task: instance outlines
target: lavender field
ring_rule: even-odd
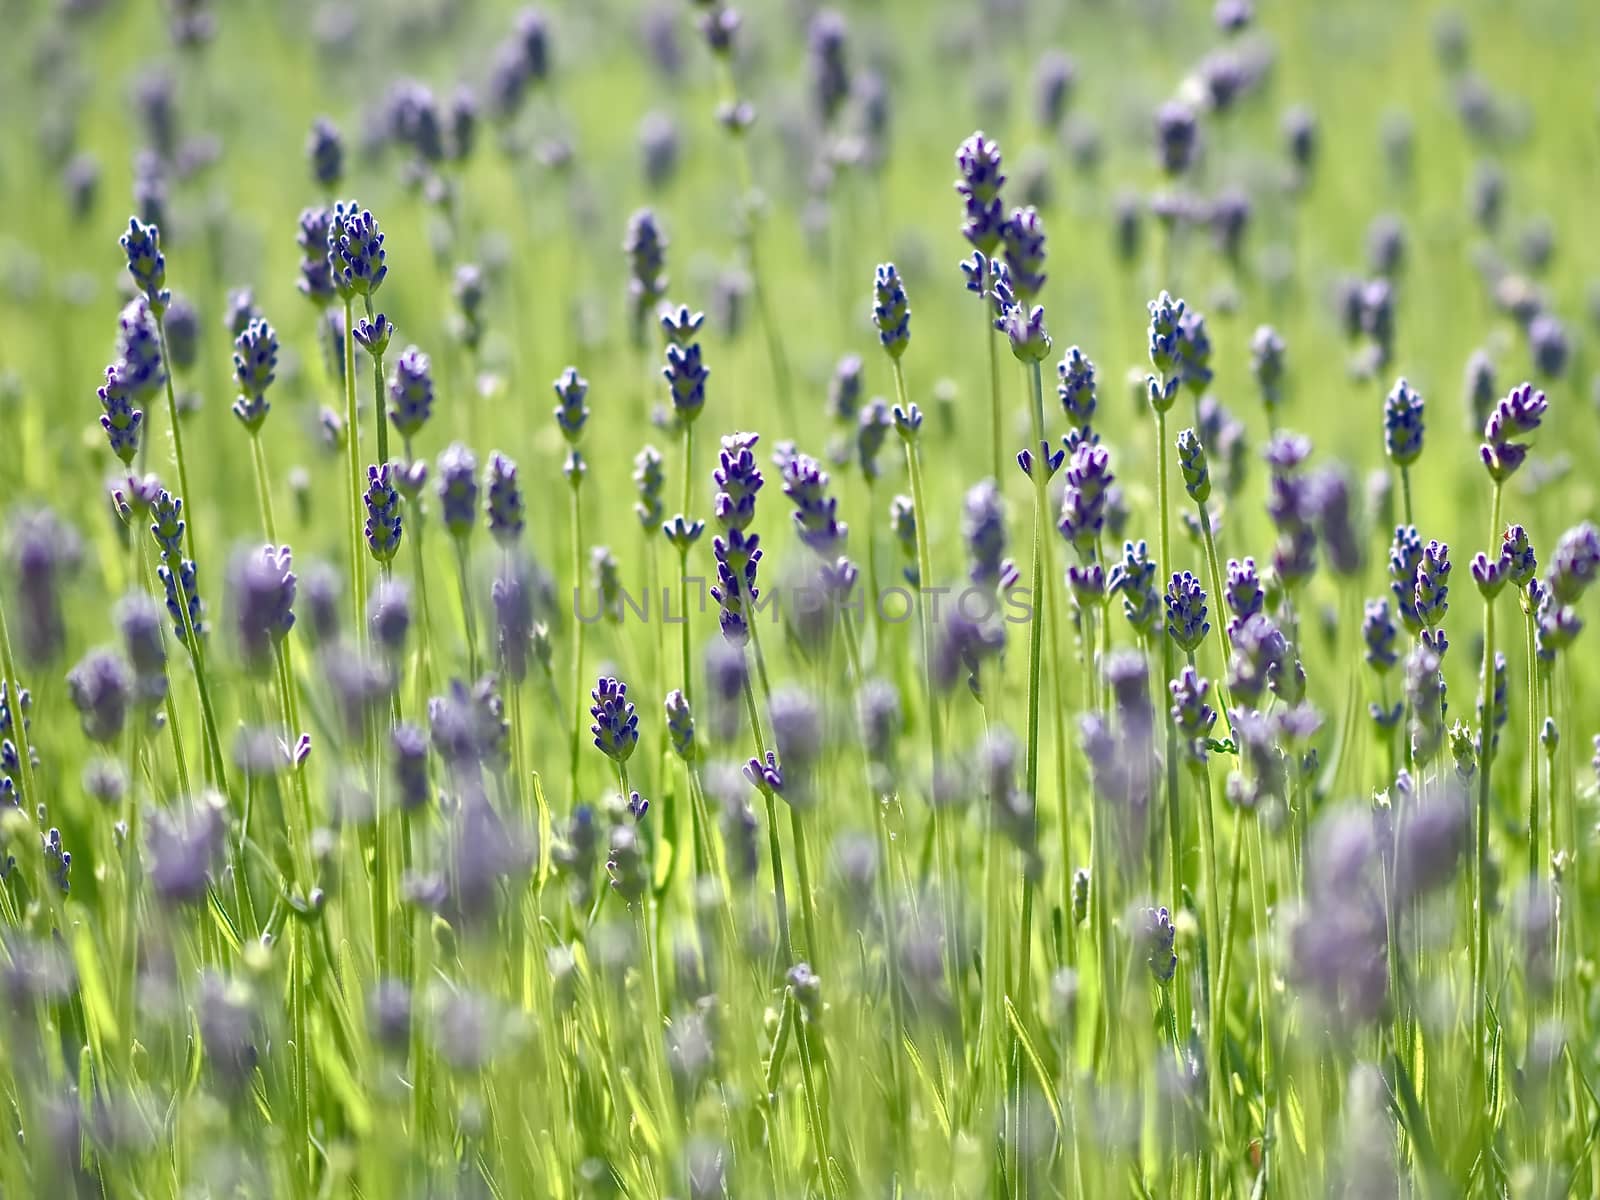
[[[1590,654],[1600,553],[1600,261],[1590,208],[1600,185],[1600,7],[1577,0],[834,0],[103,0],[0,0],[0,852],[0,1197],[733,1197],[1551,1198],[1600,1194],[1600,676]]]

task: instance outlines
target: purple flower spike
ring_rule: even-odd
[[[393,485],[392,464],[381,464],[368,467],[368,486],[364,499],[368,515],[365,525],[366,536],[372,555],[381,563],[387,563],[393,559],[399,548],[402,530],[399,494]]]
[[[1513,440],[1531,435],[1540,425],[1548,407],[1545,394],[1535,390],[1531,384],[1525,383],[1512,391],[1495,406],[1484,428],[1484,441],[1480,448],[1480,456],[1492,479],[1501,484],[1514,474],[1526,458],[1528,447],[1525,443]]]
[[[1059,528],[1064,537],[1082,552],[1091,551],[1104,531],[1108,489],[1114,478],[1109,468],[1110,454],[1102,445],[1080,444],[1066,468],[1067,487],[1063,499]]]
[[[974,248],[987,256],[992,256],[1001,243],[1005,221],[999,192],[1006,179],[1002,171],[1002,154],[998,144],[978,131],[965,140],[956,152],[956,163],[960,176],[955,185],[964,202],[963,235]]]
[[[594,702],[589,712],[595,721],[590,730],[597,748],[618,764],[626,762],[639,741],[638,718],[634,705],[627,700],[627,685],[614,678],[601,676],[591,694]]]
[[[743,768],[743,774],[753,787],[764,794],[782,795],[784,785],[784,777],[775,752],[769,749],[762,758],[752,757]]]
[[[1192,573],[1186,571],[1172,576],[1166,593],[1167,631],[1179,648],[1192,654],[1203,641],[1211,626],[1207,616],[1206,595],[1199,581]]]

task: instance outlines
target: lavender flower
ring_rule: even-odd
[[[1380,676],[1385,674],[1398,662],[1398,654],[1395,646],[1399,632],[1391,618],[1388,602],[1380,598],[1368,600],[1365,605],[1362,626],[1362,634],[1365,645],[1365,660]]]
[[[591,549],[590,560],[592,583],[599,602],[599,611],[604,613],[613,623],[620,623],[623,616],[623,599],[618,562],[608,546],[596,546]]]
[[[365,297],[375,294],[387,275],[383,234],[379,231],[376,219],[370,211],[359,208],[356,202],[336,204],[329,230],[329,255],[330,269],[335,286],[341,296],[348,300],[358,295]]]
[[[1239,622],[1232,632],[1233,654],[1229,672],[1228,687],[1236,705],[1248,708],[1257,708],[1271,683],[1286,666],[1289,652],[1283,634],[1264,613],[1258,613]]]
[[[1175,100],[1162,105],[1155,115],[1157,147],[1162,168],[1167,175],[1176,176],[1185,173],[1194,162],[1198,146],[1198,124],[1194,113],[1185,105]]]
[[[794,521],[801,542],[823,558],[833,557],[842,546],[848,531],[847,525],[837,520],[837,499],[826,496],[829,478],[818,462],[808,455],[797,454],[783,466],[783,491],[795,506]]]
[[[663,460],[661,454],[654,446],[645,445],[635,457],[633,477],[639,499],[635,506],[635,513],[646,530],[651,530],[660,525],[664,514],[662,495],[665,484],[662,468]]]
[[[559,403],[554,412],[559,428],[569,445],[576,445],[585,424],[590,414],[590,410],[585,401],[588,390],[588,381],[579,375],[575,367],[568,366],[553,386]]]
[[[1533,579],[1537,566],[1536,555],[1523,525],[1510,525],[1504,533],[1501,550],[1501,559],[1505,563],[1509,580],[1518,588],[1526,588]]]
[[[666,696],[665,705],[667,728],[674,751],[684,762],[692,762],[696,756],[695,729],[694,719],[688,702],[681,690],[675,689]]]
[[[1001,243],[1005,223],[999,191],[1007,178],[1001,173],[1002,157],[999,145],[978,131],[963,142],[956,153],[956,163],[961,176],[955,186],[964,201],[965,215],[961,231],[971,245],[986,256],[992,256]]]
[[[1251,342],[1251,372],[1261,393],[1263,405],[1270,413],[1278,408],[1282,400],[1286,350],[1285,342],[1272,326],[1262,325],[1256,329]]]
[[[857,459],[864,477],[871,482],[879,477],[878,457],[893,421],[888,404],[881,399],[875,398],[861,410],[856,432]]]
[[[839,360],[829,381],[828,398],[828,411],[835,421],[847,425],[853,425],[858,417],[863,380],[862,376],[863,364],[859,355],[849,354]]]
[[[1168,909],[1164,906],[1158,909],[1146,908],[1140,911],[1141,924],[1139,936],[1142,950],[1157,982],[1164,985],[1173,979],[1177,965],[1177,957],[1174,951],[1175,931]]]
[[[124,364],[118,361],[105,369],[105,383],[96,390],[103,410],[100,423],[108,438],[112,452],[126,465],[131,465],[138,452],[144,415],[143,411],[133,407],[133,394],[126,381]]]
[[[113,613],[113,620],[120,634],[125,653],[134,673],[135,692],[140,702],[147,705],[159,704],[167,692],[166,652],[161,629],[159,611],[153,601],[142,592],[134,592],[119,601]],[[16,719],[15,713],[7,706],[0,724],[0,735],[9,734],[11,722]],[[26,712],[28,697],[24,690],[19,708]]]
[[[597,748],[619,765],[627,761],[639,741],[637,712],[634,705],[627,701],[627,685],[614,678],[601,676],[591,694],[594,702],[589,712],[595,721],[590,730]]]
[[[1595,580],[1600,571],[1600,534],[1592,524],[1585,522],[1566,531],[1559,540],[1547,572],[1546,585],[1556,603],[1563,605],[1574,604]]]
[[[1058,366],[1058,396],[1069,423],[1080,429],[1089,429],[1097,406],[1097,397],[1094,365],[1077,346],[1071,346]]]
[[[263,319],[258,318],[251,321],[235,342],[234,370],[240,393],[233,406],[233,412],[252,435],[259,431],[270,409],[266,396],[267,389],[274,380],[279,346],[277,336],[271,325]]]
[[[992,588],[999,586],[1006,543],[1003,501],[998,487],[993,480],[982,480],[967,491],[964,501],[962,532],[971,563],[969,577],[975,584]]]
[[[1537,370],[1545,379],[1558,380],[1564,375],[1570,354],[1570,343],[1564,324],[1551,313],[1541,313],[1528,324],[1527,333],[1530,352]]]
[[[290,548],[268,545],[235,555],[230,564],[230,590],[233,601],[233,624],[246,663],[256,667],[264,664],[295,623],[294,605],[298,579],[291,569],[292,561]]]
[[[167,377],[161,349],[159,328],[148,303],[139,296],[123,308],[118,317],[118,366],[121,380],[136,401],[150,397],[163,385]]]
[[[1448,581],[1451,569],[1448,545],[1431,539],[1424,548],[1417,572],[1414,594],[1414,607],[1418,618],[1425,627],[1432,630],[1441,623],[1448,607]]]
[[[714,516],[725,531],[745,530],[754,518],[756,496],[765,481],[757,465],[753,450],[760,436],[752,433],[737,433],[723,437],[719,454],[719,466],[713,470],[713,479],[719,489],[714,499]]]
[[[1233,615],[1228,624],[1228,631],[1231,637],[1240,623],[1264,610],[1265,596],[1257,570],[1255,560],[1251,557],[1247,557],[1242,561],[1230,559],[1227,564],[1224,597],[1227,606]]]
[[[825,129],[833,125],[850,92],[850,77],[848,63],[848,28],[842,14],[825,8],[813,15],[808,33],[808,72],[813,109]]]
[[[718,580],[708,591],[719,606],[719,625],[724,638],[734,646],[742,646],[749,636],[747,602],[752,604],[759,599],[759,590],[756,586],[757,569],[763,553],[759,547],[759,535],[745,533],[740,527],[733,527],[723,536],[714,536],[712,545]]]
[[[343,168],[343,144],[338,130],[327,118],[319,117],[314,122],[306,142],[306,153],[313,181],[322,187],[330,190],[336,188],[342,180]]]
[[[964,674],[973,696],[982,698],[980,677],[983,662],[997,656],[1005,647],[1004,628],[993,620],[978,620],[966,615],[959,605],[947,615],[935,642],[931,675],[935,686],[942,691],[950,690]]]
[[[873,313],[881,344],[890,357],[897,360],[905,353],[910,337],[909,328],[910,310],[902,279],[892,262],[877,266],[874,287],[875,299]]]
[[[1083,553],[1092,551],[1105,529],[1107,497],[1109,487],[1114,478],[1109,468],[1110,454],[1103,446],[1081,443],[1066,468],[1067,486],[1063,496],[1061,515],[1058,527],[1065,538]]]
[[[1059,126],[1068,106],[1077,73],[1076,64],[1072,57],[1058,50],[1046,50],[1036,65],[1034,75],[1034,88],[1037,119],[1042,127],[1052,131]]]
[[[1182,300],[1175,300],[1164,290],[1158,298],[1147,305],[1150,313],[1149,338],[1149,356],[1156,373],[1147,377],[1147,391],[1150,404],[1157,412],[1165,412],[1171,407],[1182,379],[1184,349],[1182,320],[1186,307]]]
[[[172,294],[165,288],[165,259],[160,247],[160,229],[155,223],[147,224],[134,217],[130,219],[128,231],[119,240],[126,256],[128,271],[136,286],[143,294],[152,314],[158,319],[165,313]]]
[[[1211,492],[1210,478],[1205,450],[1193,429],[1185,429],[1179,433],[1176,441],[1180,468],[1188,495],[1198,504],[1204,504]]]
[[[1413,634],[1419,634],[1424,626],[1415,605],[1416,581],[1422,560],[1423,548],[1419,534],[1413,526],[1396,526],[1389,561],[1391,588],[1395,598],[1397,613],[1403,625]]]
[[[503,546],[513,546],[521,536],[525,523],[525,505],[518,479],[516,463],[498,451],[493,451],[485,469],[484,482],[486,524],[492,537]]]
[[[470,533],[476,519],[478,490],[476,460],[471,451],[459,443],[452,443],[440,456],[437,464],[439,480],[438,487],[443,523],[453,538],[463,539]]]
[[[368,469],[368,486],[364,499],[368,515],[365,524],[365,532],[369,547],[375,559],[381,563],[390,562],[398,551],[402,530],[402,520],[399,495],[392,483],[392,464],[387,463],[380,465],[371,465]]]
[[[1156,586],[1156,566],[1150,558],[1147,543],[1125,542],[1122,562],[1113,566],[1106,578],[1106,592],[1121,594],[1124,613],[1129,623],[1142,638],[1153,636],[1157,629],[1162,608],[1162,600]]]
[[[1444,682],[1438,653],[1426,643],[1419,643],[1408,656],[1406,662],[1406,696],[1412,713],[1411,736],[1414,757],[1419,766],[1426,766],[1436,756],[1444,741]]]
[[[170,364],[174,370],[182,372],[192,369],[198,359],[199,341],[201,330],[199,313],[188,300],[180,296],[174,296],[167,310],[164,323]]]
[[[328,247],[333,216],[327,208],[316,207],[304,209],[300,214],[297,241],[301,254],[298,287],[299,292],[319,307],[326,307],[336,296]]]
[[[131,671],[121,656],[111,650],[97,649],[89,652],[67,675],[67,687],[72,703],[79,713],[84,734],[91,740],[103,744],[110,744],[120,736],[134,692],[134,681]]]
[[[1401,377],[1386,398],[1384,412],[1384,438],[1386,454],[1398,466],[1404,468],[1416,462],[1422,452],[1424,424],[1423,417],[1424,403],[1422,397]]]
[[[1188,571],[1171,576],[1166,595],[1166,630],[1180,649],[1192,654],[1199,646],[1211,627],[1207,618],[1206,595],[1198,579]]]
[[[1524,383],[1521,387],[1514,389],[1494,407],[1484,428],[1480,456],[1492,480],[1501,484],[1512,476],[1525,460],[1528,450],[1526,443],[1513,440],[1531,435],[1540,425],[1549,406],[1544,393],[1535,391],[1531,384]]]
[[[1037,297],[1047,279],[1043,269],[1045,257],[1045,233],[1037,211],[1033,207],[1015,209],[1002,228],[1002,237],[1005,247],[1005,260],[1009,273],[1009,282],[1019,304],[1025,307]]]
[[[899,547],[903,562],[902,577],[913,586],[918,586],[920,576],[917,561],[916,538],[916,515],[912,499],[903,495],[896,495],[890,503],[889,515],[891,531]]]
[[[1179,324],[1180,334],[1177,347],[1181,360],[1180,372],[1183,386],[1196,396],[1204,392],[1214,377],[1210,362],[1212,348],[1205,326],[1205,317],[1196,311],[1190,310],[1182,314]]]
[[[1207,742],[1214,726],[1217,714],[1206,701],[1210,688],[1209,682],[1201,677],[1192,666],[1184,666],[1178,678],[1170,682],[1169,689],[1172,697],[1171,714],[1186,751],[1194,763],[1203,764],[1207,757]]]
[[[1038,363],[1048,356],[1052,342],[1044,323],[1044,308],[1036,305],[1030,310],[1020,303],[1008,303],[995,323],[997,329],[1006,334],[1014,357],[1024,363]]]
[[[389,406],[388,413],[391,424],[399,435],[408,442],[419,433],[431,415],[434,397],[430,358],[415,346],[409,346],[395,358],[388,383]]]
[[[636,211],[629,220],[622,248],[628,259],[629,268],[628,297],[635,344],[642,344],[645,324],[665,297],[668,281],[665,269],[665,249],[668,242],[652,209],[644,208]]]

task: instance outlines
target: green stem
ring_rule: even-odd
[[[904,440],[913,498],[918,574],[918,607],[923,647],[925,695],[929,750],[929,787],[934,787],[942,762],[942,737],[934,676],[933,634],[928,605],[928,590],[933,578],[928,538],[929,510],[926,506],[918,434],[914,431]],[[935,842],[939,849],[939,887],[945,909],[945,956],[949,982],[959,1023],[962,1006],[960,1002],[959,971],[954,947],[957,925],[955,917],[953,884],[945,816],[938,803],[931,805]],[[900,410],[910,412],[903,368],[898,358],[891,358]]]
[[[574,638],[572,660],[572,702],[575,708],[569,743],[569,795],[572,805],[578,802],[578,776],[584,712],[583,663],[586,624],[581,618],[580,606],[576,601],[582,589],[583,563],[581,494],[580,476],[574,476],[571,492],[570,512],[573,595]]]
[[[827,975],[822,958],[822,943],[817,935],[814,916],[815,900],[810,878],[809,859],[804,828],[799,810],[790,805],[790,819],[798,884],[800,891],[800,904],[806,940],[805,953],[807,960],[819,974]]]
[[[773,875],[775,906],[779,938],[778,950],[782,961],[786,967],[795,963],[788,912],[775,800],[770,788],[762,788],[766,804],[769,850]],[[745,676],[743,691],[753,739],[756,744],[758,758],[764,759],[766,750],[753,686],[747,671]]]
[[[1268,1010],[1268,1000],[1270,995],[1267,956],[1270,933],[1267,922],[1267,907],[1260,822],[1258,818],[1250,827],[1250,875],[1256,967],[1263,1111],[1262,1138],[1262,1174],[1269,1195],[1272,1183],[1271,1171],[1276,1155],[1273,1131],[1274,1109],[1277,1091],[1273,1075],[1272,1036]]]
[[[265,532],[269,543],[276,547],[278,544],[270,489],[269,474],[265,458],[264,449],[261,444],[259,431],[250,433],[250,439],[259,504]]]
[[[1168,706],[1162,704],[1166,734],[1167,810],[1172,893],[1175,903],[1184,885],[1179,831],[1177,749],[1176,728]],[[1159,514],[1160,552],[1163,572],[1169,576],[1173,570],[1170,543],[1170,520],[1168,490],[1168,447],[1166,435],[1166,411],[1158,409],[1155,414],[1158,453],[1157,500]],[[1162,641],[1163,685],[1174,677],[1173,640],[1163,632],[1160,636]],[[1159,876],[1159,870],[1152,870],[1153,878]]]
[[[682,677],[681,686],[685,700],[693,707],[693,679],[688,599],[687,561],[689,550],[688,543],[679,548],[680,576],[680,632]],[[682,447],[683,460],[682,505],[680,509],[686,520],[690,519],[690,507],[692,495],[693,449],[693,421],[685,421],[683,426]]]
[[[1041,674],[1044,633],[1050,588],[1046,575],[1046,542],[1044,530],[1049,517],[1045,463],[1036,461],[1031,477],[1034,495],[1034,510],[1031,577],[1035,603],[1029,624],[1027,738],[1025,766],[1025,788],[1029,796],[1037,797],[1040,741]],[[1031,876],[1025,876],[1023,886],[1022,923],[1020,927],[1017,981],[1021,1012],[1028,1013],[1031,976],[1032,932],[1031,928],[1035,886]],[[1040,455],[1045,440],[1041,367],[1035,360],[1029,373],[1032,402],[1030,406],[1033,452]],[[1068,871],[1068,865],[1064,862],[1061,870]]]
[[[346,419],[345,432],[349,483],[350,560],[354,633],[359,645],[364,642],[364,609],[367,595],[365,557],[363,550],[362,491],[359,427],[354,366],[353,301],[347,297],[344,302],[344,344]]]
[[[1484,601],[1484,646],[1482,672],[1483,700],[1480,723],[1480,756],[1476,820],[1476,859],[1473,883],[1474,949],[1472,958],[1474,1027],[1473,1038],[1476,1078],[1487,1083],[1484,1073],[1485,1029],[1488,941],[1487,885],[1488,881],[1488,834],[1490,783],[1493,755],[1493,704],[1495,637],[1495,615],[1493,597],[1486,595]],[[1494,546],[1499,536],[1503,485],[1496,480],[1493,490],[1490,547]]]
[[[1528,857],[1528,871],[1530,878],[1537,878],[1541,870],[1540,837],[1540,797],[1541,785],[1538,742],[1540,727],[1538,716],[1537,649],[1535,614],[1525,591],[1522,596],[1527,665],[1526,682],[1528,691],[1526,712],[1527,718],[1526,740],[1529,778]]]
[[[987,299],[979,306],[985,326],[988,358],[991,410],[992,475],[998,485],[1004,478],[1002,473],[1003,459],[1003,419],[1001,389],[998,354],[998,333],[990,316],[990,307]],[[1042,430],[1035,430],[1037,440],[1042,441]]]
[[[1204,547],[1214,595],[1214,609],[1220,615],[1224,610],[1225,586],[1208,506],[1202,501],[1198,507]],[[1228,694],[1226,679],[1229,665],[1232,660],[1233,648],[1226,620],[1219,619],[1218,624],[1223,651],[1222,666],[1217,678],[1218,694],[1224,721],[1231,728],[1231,699]]]
[[[389,462],[388,420],[384,394],[383,359],[381,354],[372,354],[374,384],[373,389],[377,436],[378,464],[382,465]],[[367,319],[372,320],[374,316],[374,308],[371,294],[364,296]]]
[[[159,342],[165,379],[165,391],[179,484],[184,498],[191,506],[186,539],[189,558],[197,560],[195,524],[195,499],[189,487],[182,441],[181,428],[171,368],[171,360],[168,348],[164,315],[156,317]]]

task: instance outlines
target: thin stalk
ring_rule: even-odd
[[[1480,756],[1476,821],[1476,858],[1473,885],[1474,947],[1472,959],[1473,981],[1473,1037],[1476,1078],[1486,1082],[1484,1057],[1485,1049],[1483,1023],[1485,1018],[1488,941],[1487,897],[1489,797],[1493,755],[1493,709],[1495,630],[1495,614],[1493,597],[1486,595],[1484,601],[1484,647],[1482,671],[1483,704],[1480,725]],[[1493,489],[1490,546],[1494,545],[1499,535],[1502,500],[1502,484],[1496,480]]]
[[[575,709],[569,742],[569,796],[572,804],[576,804],[578,799],[578,775],[584,711],[583,666],[586,623],[581,618],[576,600],[582,587],[583,567],[582,521],[580,476],[574,476],[571,491],[570,513],[572,570],[574,605],[574,635],[572,661],[572,699]]]
[[[803,822],[799,810],[790,805],[790,819],[798,884],[800,891],[800,904],[806,940],[806,959],[820,974],[827,975],[822,959],[822,943],[817,935],[814,917],[815,901],[810,879],[809,858]]]
[[[1168,829],[1170,848],[1172,893],[1175,903],[1183,887],[1178,808],[1178,774],[1176,756],[1176,728],[1168,706],[1162,705],[1166,735],[1166,768]],[[1157,498],[1162,572],[1169,576],[1173,570],[1170,546],[1170,520],[1168,490],[1168,446],[1166,434],[1166,412],[1158,409],[1155,414],[1158,456]],[[1173,642],[1164,632],[1161,636],[1162,648],[1163,680],[1170,681],[1174,675]],[[1153,879],[1160,872],[1153,870]]]
[[[1263,1110],[1262,1139],[1262,1175],[1269,1190],[1272,1183],[1271,1171],[1276,1158],[1273,1131],[1274,1107],[1276,1100],[1276,1090],[1273,1077],[1272,1037],[1268,1013],[1269,979],[1266,943],[1269,935],[1266,912],[1265,868],[1259,817],[1250,827],[1249,838],[1252,914],[1255,949]]]
[[[914,432],[905,442],[908,470],[912,487],[919,582],[918,587],[919,620],[923,645],[925,694],[930,766],[929,783],[931,789],[937,779],[942,759],[942,738],[934,677],[933,635],[926,592],[933,578],[927,531],[929,511],[926,505],[918,437]],[[931,805],[934,836],[939,850],[939,885],[945,912],[945,948],[946,968],[959,1022],[961,1012],[958,964],[954,956],[955,921],[953,890],[945,816],[938,803]],[[910,411],[903,368],[899,359],[892,359],[898,404],[903,411]]]
[[[990,307],[986,298],[979,306],[985,326],[989,372],[991,418],[992,475],[998,485],[1003,479],[1003,419],[1000,376],[998,354],[998,333],[990,316]],[[1036,437],[1042,442],[1042,431],[1036,430]]]
[[[1201,501],[1198,506],[1204,548],[1213,591],[1215,608],[1219,615],[1223,612],[1225,592],[1224,581],[1208,506]],[[1231,727],[1231,700],[1227,693],[1226,678],[1233,654],[1233,649],[1227,621],[1219,619],[1218,625],[1223,651],[1222,667],[1217,676],[1218,697],[1221,702],[1223,720]]]
[[[1527,715],[1526,748],[1529,775],[1528,844],[1528,871],[1530,878],[1537,878],[1541,870],[1540,837],[1540,796],[1541,786],[1538,742],[1540,727],[1538,712],[1537,651],[1535,615],[1524,591],[1522,601],[1527,666],[1526,681],[1528,691],[1526,711]]]
[[[190,519],[187,524],[186,540],[189,559],[198,560],[195,545],[194,497],[189,487],[178,412],[165,327],[165,317],[161,315],[156,317],[156,321],[163,368],[165,392],[179,484],[184,498],[191,506]]]
[[[26,799],[30,805],[38,803],[41,798],[37,790],[32,757],[29,723],[21,704],[22,685],[17,671],[5,615],[5,605],[0,603],[0,666],[5,672],[8,702],[13,715],[12,728],[16,738]],[[180,775],[185,773],[180,759]],[[134,786],[131,778],[128,786]],[[183,787],[188,790],[186,782]]]
[[[476,624],[476,614],[471,593],[467,545],[466,537],[454,537],[459,592],[468,649],[469,670],[473,678],[477,677],[480,663]]]
[[[275,546],[278,544],[270,489],[269,474],[259,432],[250,433],[251,449],[260,510],[265,532],[269,543]]]
[[[1210,1101],[1214,1112],[1219,1112],[1226,1128],[1226,1111],[1220,1102],[1223,1082],[1220,1070],[1226,1014],[1225,999],[1220,993],[1217,956],[1221,950],[1220,908],[1221,902],[1216,864],[1216,836],[1208,765],[1204,760],[1192,763],[1192,774],[1199,791],[1201,848],[1206,878],[1206,899],[1204,923],[1208,972],[1207,1030],[1211,1038]]]
[[[367,594],[365,556],[363,551],[362,486],[359,427],[354,366],[353,299],[346,298],[344,304],[344,344],[346,419],[345,433],[349,479],[349,540],[354,626],[358,643],[364,639],[364,610]]]
[[[680,631],[682,670],[681,686],[685,699],[692,707],[693,675],[691,668],[691,632],[689,626],[688,601],[687,561],[689,547],[685,545],[679,549],[680,575],[681,624]],[[689,520],[692,495],[693,450],[693,422],[686,420],[683,425],[682,446],[683,469],[681,513]]]
[[[773,876],[775,904],[779,938],[778,950],[783,962],[788,966],[794,963],[793,947],[790,929],[775,800],[770,789],[762,788],[766,803],[769,849]],[[758,757],[765,758],[765,744],[752,683],[747,672],[743,689],[747,712]]]
[[[1031,475],[1034,494],[1032,578],[1036,604],[1029,623],[1027,739],[1025,766],[1025,786],[1029,796],[1037,797],[1040,732],[1041,676],[1044,630],[1050,590],[1046,575],[1046,544],[1044,530],[1048,519],[1047,468],[1040,460]],[[1032,914],[1035,886],[1032,877],[1024,877],[1017,980],[1021,1011],[1027,1014],[1031,978]],[[1033,446],[1037,454],[1045,442],[1041,367],[1037,361],[1031,364],[1030,378],[1032,398],[1030,409]]]
[[[388,420],[384,395],[383,358],[380,353],[372,356],[373,368],[373,390],[376,421],[378,464],[382,465],[389,462]],[[374,316],[374,308],[371,294],[364,296],[367,319],[371,321]]]

